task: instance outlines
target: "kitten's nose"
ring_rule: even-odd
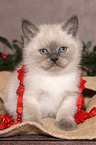
[[[51,58],[51,62],[52,60],[55,64],[58,59],[57,57],[55,58]]]

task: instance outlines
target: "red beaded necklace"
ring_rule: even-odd
[[[13,125],[13,122],[15,125],[22,122],[22,121],[21,117],[22,119],[23,104],[23,99],[24,89],[23,80],[25,72],[24,65],[18,70],[18,72],[19,86],[16,93],[18,94],[18,100],[17,115],[17,119],[15,123],[14,122],[11,117],[10,116],[6,114],[2,115],[0,115],[0,121],[1,119],[0,125],[0,129],[8,128],[9,127]],[[78,108],[77,113],[75,115],[75,120],[76,124],[81,123],[79,122],[83,122],[86,120],[84,119],[90,118],[96,115],[96,107],[94,107],[88,114],[86,111],[82,110],[82,106],[84,106],[84,99],[82,95],[83,89],[85,89],[85,86],[84,86],[86,82],[86,81],[82,79],[82,78],[81,76],[80,91],[79,96],[77,100],[77,104]]]
[[[24,89],[23,80],[25,72],[24,68],[24,64],[21,68],[21,69],[18,70],[18,78],[20,82],[19,81],[19,86],[16,93],[16,94],[20,95],[18,97],[18,102],[17,115],[17,122],[16,120],[15,124],[21,123],[23,121],[21,119],[23,107],[23,99]]]

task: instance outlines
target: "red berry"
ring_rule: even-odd
[[[6,54],[2,54],[2,58],[3,60],[7,60],[7,55]]]

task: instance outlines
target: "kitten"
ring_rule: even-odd
[[[57,127],[62,130],[72,130],[76,128],[76,124],[74,120],[74,115],[77,110],[77,100],[79,92],[80,75],[80,71],[79,66],[81,55],[81,42],[77,38],[76,34],[78,29],[78,20],[77,16],[72,16],[68,21],[63,24],[41,25],[37,27],[26,20],[23,20],[22,25],[22,29],[24,34],[25,40],[25,45],[23,51],[23,60],[22,64],[25,64],[26,73],[24,77],[24,81],[25,91],[23,98],[23,108],[22,121],[34,121],[42,124],[42,118],[48,117],[52,117],[56,118],[55,121]],[[4,102],[4,105],[9,114],[16,120],[17,114],[16,115],[17,105],[17,100],[18,96],[16,95],[16,91],[18,87],[19,83],[17,76],[17,71],[14,71],[13,76],[9,82],[5,94],[6,98]]]

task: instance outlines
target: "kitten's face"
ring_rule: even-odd
[[[77,33],[76,28],[72,30],[67,28],[66,28],[67,30],[65,32],[65,27],[67,27],[69,23],[68,22],[63,26],[59,25],[45,25],[41,26],[37,29],[33,24],[32,27],[34,26],[34,30],[33,34],[31,32],[27,39],[29,43],[26,45],[25,54],[24,52],[26,64],[30,65],[30,67],[35,68],[37,68],[36,67],[45,71],[58,72],[62,71],[68,67],[70,68],[70,66],[74,65],[74,62],[77,66],[77,64],[80,59],[80,49],[81,49],[80,45],[78,41],[76,41],[75,35],[76,31]],[[67,23],[67,26],[64,26],[66,25]],[[34,34],[34,36],[32,35]],[[76,24],[75,25],[76,27]],[[27,30],[28,32],[28,29]],[[33,39],[32,37],[33,36]]]
[[[50,42],[48,46],[39,50],[39,52],[41,55],[42,59],[41,63],[41,67],[46,70],[52,70],[54,71],[62,69],[65,67],[66,67],[67,63],[68,63],[68,59],[70,59],[70,58],[67,52],[68,52],[68,49],[66,45],[64,46],[59,44],[55,41],[51,42]]]

